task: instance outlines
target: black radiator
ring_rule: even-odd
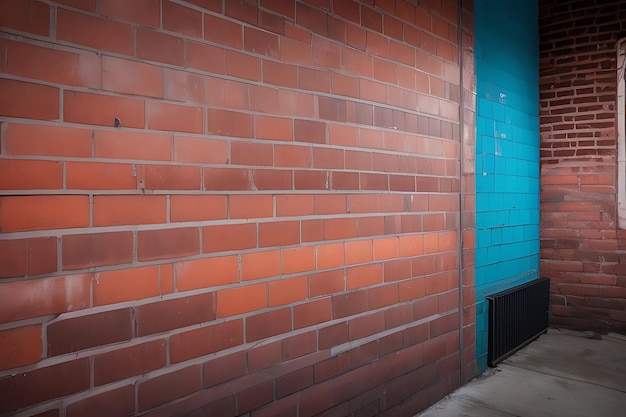
[[[547,330],[549,322],[549,301],[550,281],[547,277],[535,280],[487,297],[489,313],[488,344],[488,365],[493,366],[536,338]]]

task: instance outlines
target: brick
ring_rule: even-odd
[[[59,8],[57,11],[56,28],[56,35],[57,39],[82,45],[99,50],[103,50],[117,53],[125,55],[133,55],[133,32],[131,26],[126,24],[111,21],[94,17],[68,10]]]
[[[307,168],[311,166],[311,148],[307,146],[279,145],[274,145],[274,165],[280,167],[296,167]]]
[[[102,56],[102,88],[103,90],[135,95],[139,95],[151,97],[163,98],[163,85],[164,81],[163,70],[161,67],[114,57]],[[119,74],[126,74],[120,78]]]
[[[313,367],[309,366],[281,377],[277,379],[277,396],[280,398],[301,390],[309,386],[313,385],[314,380],[313,375]]]
[[[131,4],[127,4],[122,0],[103,0],[100,6],[100,11],[103,16],[139,24],[145,26],[160,27],[160,9],[158,0],[142,0],[136,1]]]
[[[73,86],[100,88],[101,84],[101,75],[100,58],[97,54],[85,51],[81,52],[70,52],[41,47],[20,42],[11,41],[4,39],[0,41],[0,47],[5,50],[6,60],[2,67],[4,72],[26,78],[34,79]],[[45,67],[37,64],[38,59],[48,63]]]
[[[98,386],[125,379],[131,376],[138,375],[166,366],[166,344],[165,339],[161,339],[115,350],[94,356],[94,385]]]
[[[233,142],[231,145],[231,163],[235,165],[262,166],[273,166],[273,145],[264,143],[244,142]]]
[[[398,303],[399,299],[399,288],[397,284],[391,284],[389,285],[385,285],[372,288],[368,289],[368,300],[370,309],[375,309],[379,308],[393,305]]]
[[[93,301],[94,305],[102,305],[153,297],[159,295],[159,272],[157,266],[110,271],[104,271],[96,274],[93,286]]]
[[[90,130],[63,127],[59,126],[50,126],[30,125],[14,123],[7,123],[3,136],[4,150],[6,154],[11,155],[61,156],[91,158],[91,134]],[[15,164],[19,161],[11,161],[5,160],[4,163],[11,163]],[[20,160],[19,163],[22,164],[26,161]]]
[[[314,270],[315,268],[315,248],[311,246],[304,247],[292,248],[282,250],[282,270],[283,274],[289,274]]]
[[[357,236],[356,219],[352,218],[338,218],[336,219],[326,219],[324,222],[324,235],[327,240],[333,240],[342,239],[353,238]]]
[[[318,171],[309,170],[305,171],[294,171],[294,188],[297,190],[327,190],[329,185],[328,172],[324,171]]]
[[[268,84],[293,88],[297,87],[297,66],[267,60],[263,60],[262,64],[263,74],[263,81]]]
[[[138,407],[141,412],[157,406],[188,395],[202,389],[201,369],[200,365],[193,365],[188,367],[180,369],[148,379],[143,380],[139,383],[137,388],[138,402]]]
[[[90,306],[90,286],[91,274],[80,274],[59,277],[51,277],[33,280],[18,281],[3,283],[3,293],[7,297],[0,306],[0,316],[2,322],[7,322],[84,309]]]
[[[89,358],[83,358],[76,360],[70,361],[36,369],[29,372],[8,375],[0,379],[0,388],[3,394],[3,401],[0,405],[0,412],[5,413],[18,410],[27,406],[68,395],[85,390],[90,387],[89,376]],[[61,384],[57,382],[61,380],[65,382]]]
[[[170,2],[162,3],[162,26],[165,30],[189,37],[198,38],[202,38],[203,34],[203,13],[188,7]]]
[[[169,100],[196,103],[204,103],[205,99],[205,87],[204,78],[200,75],[185,71],[181,71],[167,68],[164,68],[164,97]]]
[[[133,196],[129,195],[125,196],[120,195],[112,196],[99,195],[94,197],[93,208],[93,226],[108,226],[127,225],[146,224],[165,223],[167,219],[166,216],[166,196],[153,196],[145,195]]]
[[[257,344],[247,352],[247,364],[249,371],[256,371],[256,370],[268,368],[281,362],[282,358],[282,345],[280,341],[275,342]]]
[[[181,162],[211,164],[220,164],[228,162],[229,148],[229,142],[222,140],[175,136],[174,141],[174,160]]]
[[[103,190],[120,189],[133,190],[137,188],[137,179],[133,171],[133,166],[129,164],[70,162],[65,163],[66,173],[66,189],[72,189],[89,190],[94,189]]]
[[[311,297],[314,297],[322,295],[328,295],[341,292],[345,290],[345,282],[343,269],[335,270],[313,274],[309,275],[309,292]]]
[[[255,116],[255,136],[257,139],[261,139],[283,141],[293,141],[293,120],[286,118],[280,118],[268,116]]]
[[[367,315],[350,320],[348,324],[349,338],[351,340],[356,340],[385,331],[385,316],[387,312],[378,312],[376,313]]]
[[[0,98],[0,114],[4,116],[46,120],[55,120],[59,118],[59,89],[53,87],[13,80],[5,79],[0,79],[0,88],[4,92]]]
[[[317,269],[321,270],[340,266],[344,265],[345,254],[344,243],[336,243],[323,245],[318,246],[317,253]]]
[[[301,89],[330,93],[330,77],[327,71],[312,69],[314,68],[298,67],[299,79],[299,86]]]
[[[217,317],[225,317],[240,314],[257,310],[267,307],[267,291],[266,284],[253,284],[234,288],[219,290],[217,293]]]
[[[97,266],[124,264],[132,262],[133,248],[133,238],[131,232],[112,232],[108,233],[73,235],[68,235],[63,237],[62,242],[62,264],[64,270],[78,269]]]
[[[293,308],[293,324],[294,330],[316,325],[331,320],[332,316],[331,298],[323,298],[317,300],[311,301],[301,304],[295,305]]]
[[[150,30],[142,29],[136,29],[136,43],[137,57],[143,60],[154,61],[160,62],[177,66],[185,66],[185,47],[183,39]]]
[[[282,345],[282,356],[284,360],[289,360],[307,355],[313,353],[317,350],[317,332],[314,330],[305,333],[301,333],[283,340]]]
[[[243,319],[237,319],[221,323],[203,327],[170,336],[170,359],[172,363],[176,363],[188,360],[197,357],[220,351],[237,346],[243,343]]]
[[[219,44],[237,49],[243,49],[243,30],[242,25],[235,22],[224,19],[220,17],[204,14],[204,39]]]
[[[339,322],[339,323],[319,329],[318,337],[319,339],[318,346],[320,350],[326,349],[345,343],[349,341],[349,331],[347,322]]]
[[[253,115],[224,110],[212,109],[208,109],[208,134],[246,138],[251,138],[254,136],[253,121]]]
[[[3,2],[0,8],[0,26],[9,28],[24,32],[31,33],[42,36],[49,36],[50,32],[50,9],[49,5],[31,0],[27,1],[13,0]]]
[[[135,412],[135,392],[134,385],[130,384],[90,396],[74,402],[67,405],[66,412],[66,417],[78,417],[86,415],[102,417],[118,415],[129,415]]]
[[[172,258],[194,255],[199,253],[199,233],[197,228],[179,228],[175,229],[153,230],[140,231],[137,235],[137,259],[140,261],[154,260]]]
[[[381,264],[373,264],[371,265],[366,265],[349,268],[347,268],[346,287],[348,290],[358,288],[374,285],[382,282],[382,268]]]
[[[54,356],[122,341],[130,340],[132,336],[132,310],[128,308],[115,310],[56,321],[47,326],[47,356]]]
[[[230,380],[243,375],[246,373],[246,352],[241,351],[224,356],[205,362],[203,366],[203,385],[205,389]]]
[[[185,44],[185,52],[187,61],[187,67],[210,73],[222,74],[226,74],[226,50],[214,46],[188,41]]]
[[[289,190],[293,189],[292,179],[293,173],[289,170],[259,169],[254,169],[252,173],[253,180],[257,190]]]
[[[249,249],[257,247],[257,228],[256,224],[234,224],[230,225],[220,225],[204,227],[202,231],[203,253],[217,252]]]
[[[253,342],[257,341],[281,334],[288,333],[292,330],[292,316],[290,307],[246,317],[246,342]]]
[[[164,130],[191,133],[203,133],[203,109],[200,107],[184,106],[173,104],[148,101],[146,104],[146,116],[148,128],[158,130]]]
[[[4,159],[0,161],[0,169],[4,172],[12,172],[10,176],[7,175],[0,177],[0,188],[4,190],[44,189],[58,189],[62,188],[62,164],[50,161],[14,160]]]
[[[0,231],[7,233],[17,231],[51,229],[63,229],[77,227],[87,227],[89,223],[89,202],[87,196],[13,196],[0,198]],[[41,210],[42,205],[46,207],[45,212]]]
[[[236,395],[237,401],[237,414],[243,414],[253,409],[257,408],[274,400],[275,396],[274,391],[274,381],[271,381],[243,390]]]
[[[300,221],[285,221],[283,222],[261,223],[259,225],[259,247],[266,247],[292,245],[300,243]]]
[[[30,275],[30,276],[53,272],[57,270],[57,241],[56,237],[44,237],[38,238],[12,240],[4,240],[0,241],[0,278],[25,276]]]
[[[276,215],[280,217],[301,216],[312,215],[314,212],[314,197],[311,195],[276,195]]]
[[[190,166],[172,165],[146,165],[144,169],[145,177],[145,181],[144,188],[150,190],[200,190],[201,172],[199,167]]]
[[[261,0],[260,5],[265,8],[269,9],[293,20],[295,17],[295,5],[290,2],[286,2],[279,0]]]
[[[261,77],[261,59],[237,52],[228,50],[226,53],[226,74],[233,77],[240,78],[252,81],[260,81]]]
[[[307,284],[307,278],[303,276],[304,277],[300,277],[285,279],[281,279],[277,281],[273,281],[268,284],[269,307],[272,307],[294,303],[306,299],[308,291]]]
[[[277,58],[279,54],[279,49],[278,36],[274,34],[246,26],[244,29],[244,50],[252,53]]]
[[[97,158],[120,159],[138,160],[169,161],[172,159],[172,139],[171,135],[154,133],[138,133],[121,130],[98,130],[94,132],[95,136],[95,155]],[[91,144],[89,144],[89,153],[91,153]]]
[[[172,195],[170,198],[170,218],[171,222],[200,221],[225,219],[227,215],[227,197],[215,195]]]
[[[231,219],[245,219],[261,217],[272,217],[273,213],[273,199],[271,195],[232,195],[229,199],[229,213]]]
[[[239,276],[238,256],[224,256],[223,257],[199,259],[175,263],[176,281],[177,291],[185,291],[238,282]]]
[[[357,314],[368,310],[368,302],[367,291],[359,291],[336,295],[333,296],[333,318],[341,318]]]
[[[354,241],[345,243],[345,253],[346,265],[370,262],[373,260],[373,248],[371,240],[363,240],[361,241]]]
[[[41,359],[43,351],[42,340],[42,332],[41,325],[32,325],[0,331],[0,369],[4,370],[33,364],[37,362]]]
[[[281,271],[281,253],[277,250],[271,251],[257,252],[241,255],[241,280],[251,280],[272,277],[280,275]]]
[[[118,118],[124,127],[144,128],[144,102],[141,100],[123,97],[118,97],[71,91],[65,91],[63,97],[63,107],[64,121],[69,122],[87,124],[91,124],[114,127],[115,123],[115,119]]]

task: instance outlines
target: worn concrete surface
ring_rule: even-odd
[[[602,340],[592,339],[583,333],[550,329],[548,333],[503,362],[423,412],[419,417],[577,417],[626,417],[626,337],[613,334],[602,336]]]

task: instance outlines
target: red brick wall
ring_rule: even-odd
[[[0,414],[23,409],[23,415],[70,416],[176,415],[196,411],[197,415],[314,415],[328,410],[332,415],[412,415],[452,391],[460,382],[459,325],[463,311],[465,379],[474,373],[473,244],[473,98],[466,93],[467,144],[460,146],[459,104],[461,99],[456,2],[449,0],[411,1],[272,1],[67,0],[61,1],[10,0],[0,3],[0,190]],[[464,310],[459,305],[460,191],[465,197]],[[471,42],[471,13],[465,13],[467,43]],[[473,68],[467,63],[465,88],[471,89]],[[462,152],[469,159],[461,175],[459,161]]]
[[[616,77],[617,40],[626,35],[626,9],[621,1],[595,1],[588,2],[569,2],[545,1],[540,3],[541,61],[541,142],[542,181],[541,202],[541,272],[552,279],[552,320],[555,325],[604,331],[626,331],[626,258],[622,252],[626,247],[626,231],[618,229],[616,210]]]

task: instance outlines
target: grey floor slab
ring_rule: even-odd
[[[603,336],[602,340],[589,339],[582,333],[553,330],[482,376],[459,389],[446,398],[419,415],[423,417],[562,417],[626,417],[626,338],[618,335]]]

